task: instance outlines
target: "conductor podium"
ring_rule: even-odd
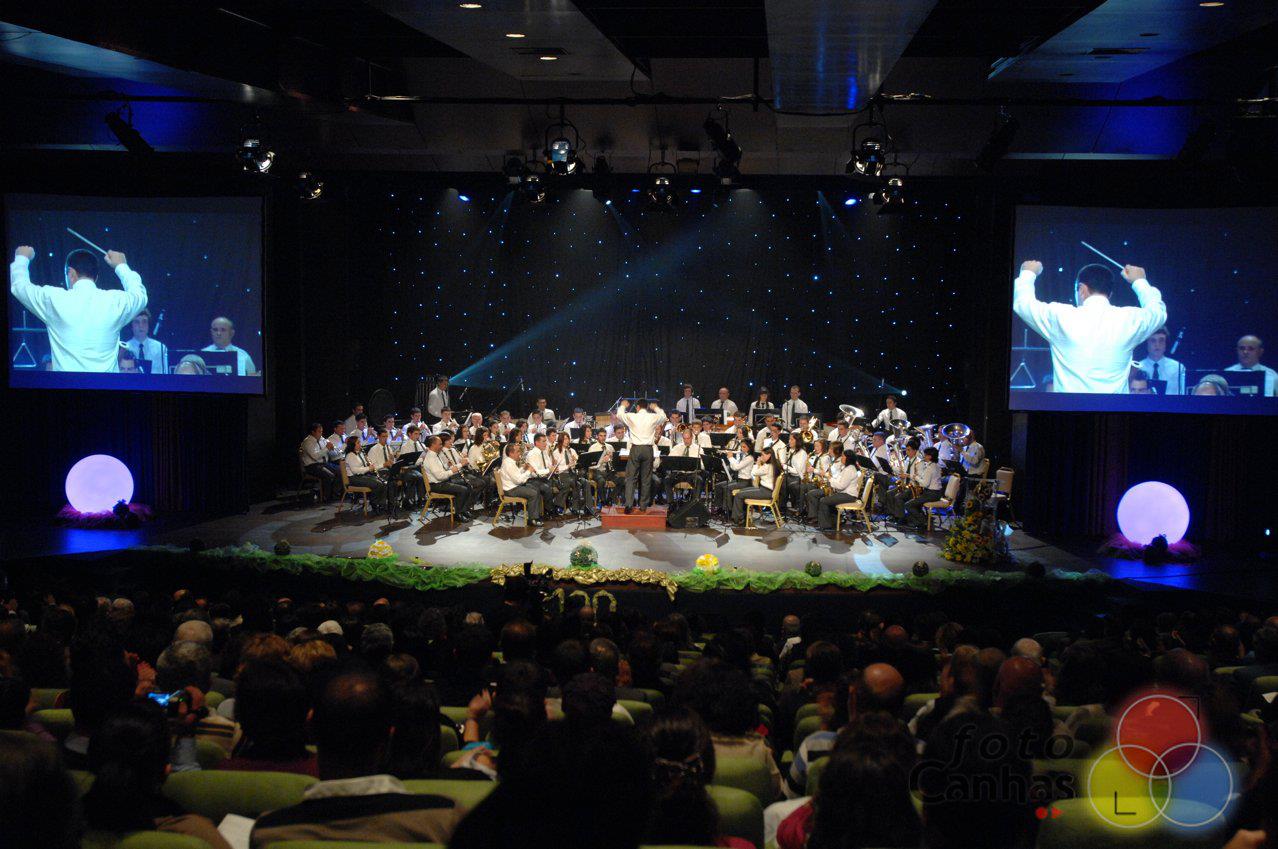
[[[600,515],[602,526],[607,529],[632,530],[664,530],[666,526],[667,510],[666,506],[655,505],[649,507],[642,514],[637,508],[630,514],[625,514],[624,508],[617,506],[604,507]]]

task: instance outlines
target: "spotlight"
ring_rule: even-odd
[[[713,167],[713,172],[718,179],[720,185],[725,187],[730,186],[741,178],[740,172],[736,164],[722,159],[715,163]]]
[[[721,185],[729,185],[740,177],[739,166],[743,152],[727,128],[725,114],[725,124],[721,125],[711,117],[707,117],[703,126],[718,157],[713,169],[714,174],[718,177]]]
[[[845,167],[845,173],[852,175],[880,177],[886,164],[886,156],[883,143],[879,138],[868,138],[861,141],[859,145],[854,149],[850,158]]]
[[[692,188],[689,190],[691,194],[700,194],[702,193],[702,189],[700,188]]]
[[[880,214],[896,210],[903,207],[905,203],[904,193],[905,185],[903,177],[895,176],[888,179],[881,188],[873,192],[870,197],[871,202],[880,208]]]
[[[580,137],[576,127],[564,118],[564,109],[561,104],[558,120],[546,128],[543,156],[547,174],[566,176],[576,172],[580,163],[577,153],[580,148]],[[552,130],[558,130],[558,135],[551,139]],[[567,131],[571,131],[571,140]]]
[[[611,204],[614,190],[614,175],[610,165],[604,156],[598,156],[595,161],[592,178],[592,193],[595,198],[606,205]]]
[[[543,203],[546,199],[546,191],[539,175],[532,173],[527,173],[518,187],[522,196],[529,202],[535,204]]]
[[[657,163],[649,167],[649,176],[646,191],[647,199],[652,206],[662,209],[670,209],[676,205],[678,198],[674,180],[673,165],[664,161]],[[667,168],[671,169],[669,173],[665,171],[653,172],[658,168]]]
[[[846,207],[851,207],[857,205],[859,202],[859,198],[853,197],[849,197],[844,200],[843,205]]]
[[[317,200],[322,196],[325,184],[313,172],[301,171],[296,178],[296,186],[299,198],[305,201]]]
[[[464,194],[459,194],[458,197],[461,202],[467,203],[472,199],[468,195]]]
[[[980,169],[987,171],[992,171],[998,161],[1006,155],[1019,128],[1019,122],[1013,117],[1005,113],[1001,113],[998,124],[978,154],[976,163]]]
[[[240,144],[237,153],[237,158],[244,170],[250,172],[264,174],[269,172],[274,162],[276,154],[264,143],[260,126],[251,126],[242,131]]]
[[[526,163],[522,158],[515,156],[510,156],[505,161],[503,165],[502,172],[506,177],[508,186],[518,186],[522,181],[527,171]]]
[[[119,110],[109,113],[104,117],[104,121],[115,137],[128,152],[135,154],[149,154],[154,152],[153,148],[132,125],[133,118],[131,106],[125,103]]]

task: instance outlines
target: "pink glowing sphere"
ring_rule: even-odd
[[[1189,508],[1183,496],[1173,487],[1163,482],[1149,481],[1132,486],[1122,497],[1117,508],[1117,521],[1122,535],[1132,542],[1147,546],[1156,536],[1165,535],[1168,544],[1172,545],[1182,540],[1187,530],[1190,519]]]
[[[119,500],[130,503],[134,489],[134,482],[131,474],[123,462],[109,455],[95,454],[81,459],[69,471],[65,480],[65,492],[70,505],[82,513],[94,513],[109,512]]]

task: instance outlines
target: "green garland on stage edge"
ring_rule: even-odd
[[[533,566],[534,574],[547,574],[556,581],[587,586],[615,583],[633,583],[661,587],[673,601],[678,591],[699,592],[730,590],[769,593],[784,590],[812,590],[830,588],[861,591],[891,589],[935,593],[958,587],[1010,587],[1029,581],[1108,583],[1113,579],[1101,571],[1075,572],[1049,570],[1045,577],[1032,577],[1020,572],[933,570],[924,576],[908,574],[873,575],[826,571],[816,576],[802,570],[759,572],[728,567],[712,572],[700,570],[672,573],[653,569],[567,568],[538,564]],[[502,585],[508,577],[523,573],[521,563],[490,567],[477,564],[429,567],[419,559],[403,560],[393,557],[337,557],[303,553],[278,555],[250,544],[210,549],[194,554],[185,548],[164,545],[140,547],[136,550],[205,558],[236,566],[241,564],[262,572],[281,572],[294,575],[308,574],[354,581],[376,582],[397,588],[424,591],[455,589],[488,581]]]

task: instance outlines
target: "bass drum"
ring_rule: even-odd
[[[391,392],[385,389],[377,389],[373,393],[366,408],[370,426],[380,427],[386,416],[395,415],[397,411],[395,399]],[[402,418],[397,415],[397,419]]]

